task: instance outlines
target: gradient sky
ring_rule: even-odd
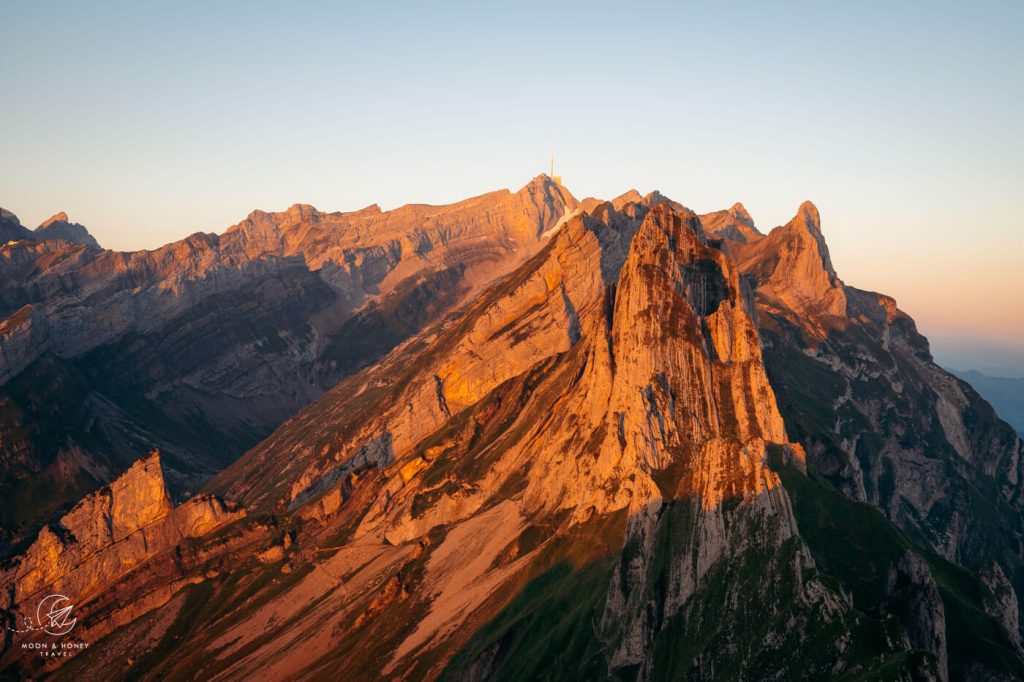
[[[837,270],[846,283],[892,294],[926,334],[987,339],[1024,349],[1024,39],[1024,2],[972,2],[747,3],[486,3],[32,2],[0,0],[0,203],[32,227],[60,209],[87,226],[107,248],[150,248],[198,230],[221,232],[253,209],[279,210],[299,201],[327,210],[351,210],[376,202],[386,209],[407,202],[443,203],[502,187],[517,188],[547,168],[548,150],[555,147],[558,173],[577,198],[657,188],[699,212],[743,202],[763,230],[787,221],[804,198],[817,203]]]

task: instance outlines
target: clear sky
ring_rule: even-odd
[[[699,212],[743,202],[763,229],[785,222],[808,197],[819,206],[836,268],[847,283],[892,294],[928,334],[984,338],[1024,347],[1024,44],[1024,2],[708,2],[704,3],[410,2],[311,3],[211,2],[35,2],[0,0],[0,203],[32,227],[60,209],[88,227],[106,247],[125,249],[152,247],[196,231],[222,231],[254,209],[279,210],[299,201],[327,210],[351,210],[376,202],[386,209],[407,202],[441,203],[503,187],[516,188],[547,168],[548,151],[555,147],[559,174],[578,198],[657,188]]]

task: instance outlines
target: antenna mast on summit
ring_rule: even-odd
[[[551,155],[550,180],[556,184],[560,186],[561,185],[561,181],[560,177],[554,175],[554,153],[552,149]]]

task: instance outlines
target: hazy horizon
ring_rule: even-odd
[[[743,202],[763,232],[787,221],[805,198],[816,202],[838,275],[848,284],[892,295],[928,337],[964,336],[1024,349],[1024,230],[1017,199],[1024,175],[1024,80],[1016,73],[1024,52],[1016,33],[1024,14],[1020,3],[990,2],[968,8],[954,3],[863,4],[847,8],[798,3],[780,9],[742,2],[725,9],[643,3],[627,12],[603,3],[486,7],[455,3],[337,7],[324,2],[291,6],[185,3],[168,8],[109,2],[99,9],[67,3],[33,5],[4,2],[0,13],[8,30],[0,51],[0,82],[13,105],[0,109],[0,203],[31,227],[60,210],[87,227],[107,249],[153,248],[197,231],[222,232],[254,209],[279,210],[307,202],[324,211],[355,210],[368,204],[447,203],[500,188],[516,188],[547,168],[548,153],[556,151],[556,171],[578,198],[657,189],[701,213]]]

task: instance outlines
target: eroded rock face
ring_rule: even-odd
[[[707,234],[731,242],[744,244],[759,239],[762,235],[756,227],[753,220],[743,205],[738,202],[728,209],[702,215],[701,220]]]
[[[10,242],[14,242],[31,237],[31,233],[28,229],[21,225],[20,221],[15,214],[5,209],[0,208],[0,242],[6,244]]]
[[[61,212],[46,220],[38,227],[34,231],[22,226],[16,215],[6,209],[0,208],[0,243],[7,245],[11,243],[24,240],[33,241],[53,240],[63,242],[67,244],[78,244],[99,249],[99,244],[86,228],[80,224],[70,222],[66,213]]]
[[[41,316],[33,305],[26,305],[0,323],[0,356],[3,360],[5,367],[25,367],[35,360],[38,354],[33,346],[47,335],[45,318]],[[0,374],[0,381],[6,381],[12,378],[12,373]]]
[[[196,491],[206,480],[335,383],[372,362],[535,253],[550,238],[544,235],[577,205],[566,189],[540,176],[517,192],[499,191],[446,206],[408,205],[385,213],[375,206],[349,213],[325,213],[301,204],[279,213],[256,212],[221,235],[197,234],[155,250],[128,253],[100,250],[79,235],[79,227],[58,213],[29,237],[0,248],[0,350],[0,428],[16,457],[0,451],[0,557],[14,550],[86,492],[106,482],[132,462],[140,448],[160,448],[167,456],[168,484],[174,497]],[[87,385],[85,391],[47,394],[52,402],[42,405],[28,386]],[[7,491],[34,485],[33,500],[16,503]]]
[[[756,278],[759,304],[795,323],[801,324],[820,338],[826,334],[832,320],[846,318],[846,293],[833,267],[820,227],[820,217],[815,206],[805,201],[791,221],[763,238],[750,240],[750,234],[745,234],[743,243],[734,242],[736,257],[742,272]]]
[[[605,288],[601,278],[601,246],[586,216],[578,216],[563,226],[541,253],[470,306],[463,316],[430,333],[428,350],[385,360],[363,376],[347,381],[331,391],[331,399],[323,400],[284,425],[273,437],[261,445],[253,460],[263,462],[258,468],[240,466],[217,477],[212,486],[253,506],[283,503],[268,496],[273,482],[288,481],[290,502],[323,478],[340,477],[345,469],[370,461],[375,465],[404,459],[429,435],[502,384],[518,376],[546,358],[568,351],[578,341],[580,321],[603,307]],[[315,437],[322,445],[298,460],[295,455],[308,452],[308,444]]]
[[[199,496],[173,508],[165,486],[158,453],[154,452],[137,462],[109,485],[85,498],[55,525],[44,527],[35,542],[0,577],[3,601],[0,607],[11,610],[30,605],[41,595],[60,592],[83,602],[136,567],[171,548],[186,537],[202,535],[244,516],[244,511],[208,496]]]
[[[6,630],[0,654],[0,668],[28,665],[26,676],[40,676],[59,667],[58,660],[26,659],[22,646],[52,646],[56,639],[43,630],[44,623],[35,623],[37,604],[48,595],[64,595],[73,609],[73,641],[94,643],[116,629],[165,606],[183,587],[202,582],[209,576],[201,570],[186,570],[195,560],[181,554],[181,543],[210,534],[245,517],[244,509],[203,494],[174,508],[164,484],[159,454],[154,452],[140,460],[105,488],[87,496],[56,524],[44,527],[28,550],[12,560],[0,574],[0,611]]]
[[[981,567],[979,571],[979,575],[989,594],[984,598],[984,607],[986,612],[998,619],[1005,629],[1007,634],[1020,651],[1022,645],[1020,627],[1020,610],[1016,593],[1012,585],[999,565],[993,562]]]
[[[127,253],[80,248],[52,240],[6,247],[3,277],[9,285],[0,313],[8,314],[25,303],[39,303],[49,323],[49,333],[37,354],[49,348],[63,357],[76,357],[131,330],[143,334],[159,329],[168,320],[216,294],[241,288],[254,277],[298,261],[327,281],[351,309],[420,272],[459,265],[481,270],[473,273],[485,281],[518,262],[575,201],[565,189],[540,176],[515,194],[503,190],[448,206],[409,205],[385,213],[375,206],[351,213],[322,213],[308,205],[296,205],[282,213],[253,212],[246,220],[218,235],[199,233],[156,250]],[[53,230],[70,225],[62,213],[40,226],[40,230]],[[22,367],[2,367],[3,374],[16,374]]]
[[[945,611],[939,590],[926,563],[913,552],[908,551],[890,571],[888,576],[887,593],[891,600],[896,603],[904,631],[912,648],[931,652],[937,659],[941,680],[949,679],[946,633]]]

